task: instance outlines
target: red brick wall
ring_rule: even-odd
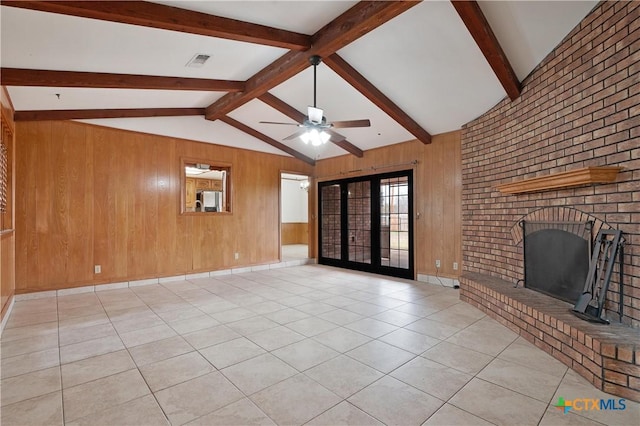
[[[522,244],[514,245],[510,232],[511,227],[524,216],[537,209],[558,206],[571,207],[594,216],[612,227],[623,231],[627,242],[625,249],[624,315],[623,322],[640,327],[640,2],[601,2],[524,81],[522,95],[513,102],[506,98],[482,116],[464,126],[462,136],[463,193],[463,258],[465,271],[488,274],[514,282],[523,276]],[[582,168],[588,166],[623,166],[616,183],[520,195],[503,195],[494,188],[497,184]],[[612,301],[616,298],[617,283],[612,283],[610,290]]]

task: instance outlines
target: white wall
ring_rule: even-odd
[[[281,186],[282,218],[282,223],[308,223],[308,193],[300,188],[300,182],[286,179],[281,179]]]

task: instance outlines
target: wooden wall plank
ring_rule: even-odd
[[[37,283],[47,281],[58,283],[64,279],[61,270],[64,266],[65,259],[62,253],[66,251],[65,246],[66,242],[64,237],[60,219],[60,207],[63,201],[60,197],[64,195],[59,192],[59,186],[58,175],[60,168],[64,168],[66,164],[58,164],[51,136],[52,125],[42,129],[41,139],[38,147],[36,164],[39,166],[34,168],[33,163],[27,166],[35,172],[36,190],[39,196],[35,199],[36,229],[38,268],[33,269],[31,274]],[[61,135],[61,148],[64,144],[64,135]]]
[[[69,142],[66,146],[66,156],[78,160],[68,162],[66,184],[66,189],[68,196],[67,232],[69,236],[68,241],[67,276],[65,281],[78,282],[91,282],[93,278],[93,269],[90,264],[93,258],[93,235],[87,235],[86,230],[92,228],[93,222],[93,203],[91,198],[85,195],[94,192],[93,171],[93,147],[91,142],[86,140],[86,127],[70,127],[66,132]],[[82,267],[75,267],[75,265],[82,265]],[[82,161],[87,159],[91,161]]]
[[[429,198],[436,184],[430,177],[431,170],[435,167],[433,155],[421,155],[417,166],[416,176],[414,182],[414,207],[419,215],[416,219],[415,223],[416,237],[414,241],[416,255],[415,256],[415,265],[416,271],[424,271],[432,265],[431,260],[433,257],[433,253],[431,241],[427,236],[433,233],[431,219],[434,209],[433,204],[429,202]],[[432,151],[434,146],[440,142],[438,140],[435,144],[432,140],[432,144],[428,146],[428,150]]]
[[[309,223],[282,223],[281,234],[281,245],[294,244],[308,244],[309,239],[308,236]]]
[[[177,222],[175,219],[177,212],[165,207],[174,205],[173,199],[174,191],[180,191],[180,181],[176,165],[180,161],[175,154],[175,144],[170,143],[166,148],[164,157],[157,157],[157,224],[156,269],[160,275],[166,275],[170,274],[179,275],[181,270],[186,272],[187,270],[184,264],[184,256],[178,251],[177,242]]]
[[[144,188],[145,184],[144,163],[140,157],[146,159],[146,153],[143,146],[139,142],[140,134],[131,135],[129,143],[130,144],[128,157],[132,160],[128,164],[129,167],[125,171],[128,176],[126,185],[131,189],[126,195],[127,215],[127,235],[125,236],[127,243],[127,275],[135,276],[142,279],[148,278],[145,272],[145,264],[148,253],[146,252],[145,217],[145,204],[147,201],[145,198]]]
[[[443,251],[443,257],[440,270],[443,274],[452,275],[456,273],[453,268],[453,262],[460,262],[456,257],[456,244],[453,238],[457,225],[454,212],[456,211],[456,197],[450,197],[445,195],[455,193],[455,170],[447,170],[456,166],[453,163],[448,161],[446,157],[449,156],[453,159],[455,159],[456,144],[450,142],[451,134],[443,135],[448,140],[440,146],[443,146],[441,157],[441,170],[442,188],[443,192],[442,197],[442,209],[440,234],[441,240],[437,242],[442,245]]]
[[[21,259],[16,264],[16,277],[20,277],[22,283],[26,285],[33,285],[37,280],[36,274],[28,272],[34,272],[38,263],[37,240],[37,215],[31,213],[36,211],[36,197],[16,197],[15,213],[16,217],[15,225],[16,235],[21,237],[16,239],[16,259]],[[18,152],[23,152],[18,141],[16,147],[16,191],[23,194],[36,193],[36,173],[28,171],[33,169],[32,164],[38,164],[37,148],[29,150],[22,155],[18,155]],[[47,129],[44,124],[37,124],[25,130],[25,138],[32,140],[40,140],[42,131]]]
[[[455,252],[455,258],[458,265],[458,270],[453,272],[456,276],[460,275],[463,268],[462,245],[462,153],[461,132],[456,132],[453,137],[455,140],[450,143],[454,145],[453,170],[454,177],[453,182],[453,194],[455,194],[455,200],[453,216],[455,223],[454,231],[458,237],[454,239]]]
[[[141,200],[141,208],[135,210],[136,218],[136,224],[142,234],[138,240],[141,244],[141,249],[144,254],[139,265],[140,269],[135,275],[152,277],[157,276],[157,256],[158,220],[158,178],[157,174],[158,152],[158,143],[156,139],[149,141],[146,135],[138,135],[136,147],[140,155],[135,156],[138,173],[137,180],[140,184],[139,194],[143,196],[135,198],[136,203]],[[140,258],[138,249],[135,256],[130,256]]]
[[[101,279],[111,282],[117,281],[118,275],[116,265],[119,258],[115,255],[115,213],[116,209],[114,183],[117,177],[110,174],[117,151],[108,149],[108,142],[104,140],[107,136],[106,132],[102,132],[95,128],[87,128],[87,143],[93,145],[93,156],[89,159],[93,164],[94,197],[86,197],[92,200],[93,208],[93,264],[100,264],[102,268]],[[111,257],[110,253],[114,253]]]
[[[448,250],[445,244],[445,234],[444,230],[445,222],[445,215],[444,215],[446,191],[444,187],[444,161],[443,157],[444,151],[443,142],[434,146],[431,155],[433,155],[434,161],[433,166],[428,177],[432,183],[432,191],[429,202],[434,206],[430,218],[431,223],[429,235],[429,240],[432,246],[432,257],[429,262],[435,270],[435,260],[441,260],[441,266],[437,272],[439,276],[443,274],[443,266],[449,263],[448,259],[444,259],[444,251]]]

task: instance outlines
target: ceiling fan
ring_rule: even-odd
[[[326,118],[323,114],[323,110],[316,107],[316,75],[317,67],[321,60],[320,56],[314,55],[309,58],[309,62],[314,66],[313,106],[308,106],[308,113],[302,123],[289,123],[265,121],[260,121],[260,123],[286,125],[295,125],[302,129],[287,137],[283,140],[290,140],[299,137],[306,144],[310,143],[315,146],[321,145],[329,141],[338,142],[345,140],[346,137],[332,130],[334,128],[347,128],[370,127],[370,119],[327,122]]]

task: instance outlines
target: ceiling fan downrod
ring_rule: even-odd
[[[317,109],[316,100],[317,102],[316,95],[316,79],[317,81],[316,74],[317,66],[321,61],[321,57],[317,55],[314,55],[309,58],[310,63],[313,67],[314,76],[313,81],[313,107]]]

